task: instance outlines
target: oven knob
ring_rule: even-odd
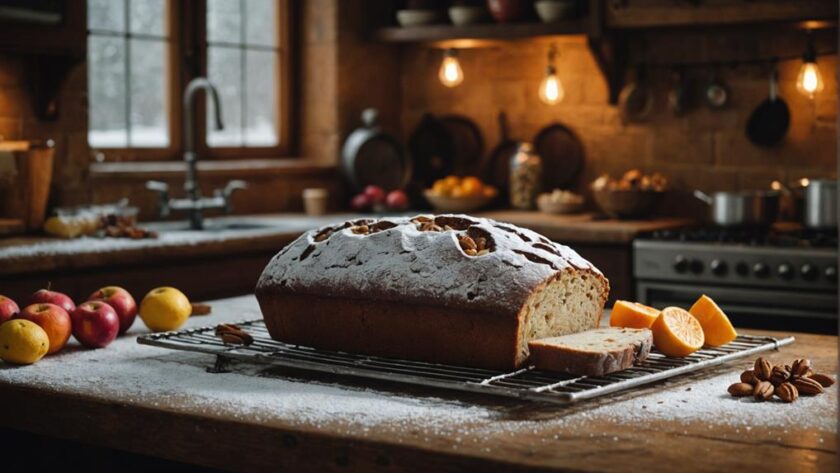
[[[690,262],[689,268],[692,273],[699,274],[703,272],[704,266],[703,262],[701,260],[697,260],[695,259]]]
[[[748,265],[744,262],[739,262],[738,264],[737,262],[735,269],[736,273],[740,275],[741,276],[747,276],[749,273],[749,269]]]
[[[828,266],[824,271],[824,275],[826,279],[832,282],[836,282],[837,280],[837,268],[834,266]]]
[[[689,263],[687,259],[682,255],[677,255],[674,260],[673,268],[678,272],[681,273],[685,272],[688,268]]]
[[[779,276],[784,279],[790,279],[794,276],[794,272],[792,266],[787,263],[783,263],[778,266],[777,271]]]
[[[711,270],[713,274],[720,276],[725,275],[728,269],[726,262],[717,259],[713,259],[709,265]]]
[[[800,271],[804,279],[809,280],[814,280],[818,275],[818,271],[816,267],[810,264],[806,264],[801,265]]]
[[[753,273],[757,276],[761,277],[765,277],[769,276],[770,271],[769,269],[765,264],[761,263],[756,263],[753,267]]]

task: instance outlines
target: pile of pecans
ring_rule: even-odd
[[[732,396],[737,397],[753,396],[757,401],[765,401],[771,399],[774,395],[784,402],[789,403],[795,401],[800,395],[807,396],[813,396],[823,393],[824,389],[834,384],[834,379],[827,375],[814,372],[810,360],[806,359],[795,359],[791,365],[773,365],[762,356],[756,360],[753,369],[744,371],[740,376],[740,381],[729,386],[728,391]]]
[[[484,256],[490,252],[488,245],[487,239],[483,237],[479,237],[475,239],[467,235],[460,235],[458,239],[459,244],[463,251],[469,256]]]
[[[247,332],[243,330],[238,326],[234,324],[220,324],[215,329],[216,336],[220,337],[225,344],[231,344],[249,346],[254,342],[253,337]]]

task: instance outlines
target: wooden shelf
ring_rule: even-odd
[[[523,23],[494,23],[459,26],[448,24],[440,24],[410,27],[385,27],[373,31],[372,39],[383,42],[403,43],[408,42],[428,42],[462,40],[508,40],[534,37],[564,35],[579,35],[588,33],[588,22],[585,18],[547,24],[535,22]]]

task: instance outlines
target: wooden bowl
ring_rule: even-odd
[[[464,197],[452,197],[439,195],[428,190],[425,190],[424,195],[428,202],[439,212],[452,213],[466,213],[476,211],[486,206],[494,200],[496,196],[495,193],[489,196],[485,195]]]
[[[593,196],[596,203],[602,211],[611,216],[622,219],[643,218],[649,216],[660,199],[665,192],[649,190],[619,190],[602,189],[593,191]]]

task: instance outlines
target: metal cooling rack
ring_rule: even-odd
[[[781,338],[741,335],[734,341],[722,347],[702,349],[685,358],[669,358],[654,350],[642,364],[609,375],[577,377],[538,370],[530,367],[510,372],[437,364],[322,350],[279,342],[270,338],[262,319],[236,323],[253,336],[254,342],[249,346],[224,344],[214,333],[215,326],[138,336],[139,344],[217,355],[214,371],[223,372],[229,360],[234,360],[388,381],[407,384],[481,393],[528,400],[564,404],[597,397],[640,386],[709,367],[793,343],[794,337]]]

